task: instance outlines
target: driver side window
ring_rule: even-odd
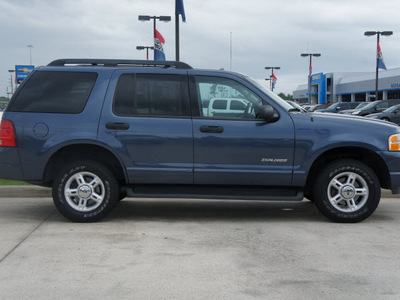
[[[196,84],[199,101],[201,116],[205,118],[248,120],[255,120],[259,109],[262,105],[262,99],[246,87],[236,81],[229,79],[220,77],[200,76],[196,76]]]

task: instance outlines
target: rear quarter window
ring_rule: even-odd
[[[10,104],[8,110],[15,112],[61,113],[76,114],[82,112],[90,95],[97,78],[97,73],[89,72],[74,72],[52,71],[37,71],[31,76]]]

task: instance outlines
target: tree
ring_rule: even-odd
[[[289,94],[285,95],[285,94],[281,92],[281,93],[278,94],[278,96],[285,100],[293,100],[293,96]]]
[[[10,100],[5,97],[0,97],[0,108],[2,108],[6,107],[9,101]]]

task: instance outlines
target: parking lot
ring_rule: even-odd
[[[324,219],[311,202],[257,202],[208,200],[132,199],[121,201],[116,209],[103,222],[87,224],[70,223],[58,213],[49,197],[32,198],[0,198],[0,299],[319,299],[400,299],[400,199],[383,199],[375,214],[364,222],[356,224],[335,224]]]

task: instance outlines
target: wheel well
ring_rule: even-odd
[[[381,157],[374,152],[370,150],[364,148],[350,147],[344,147],[342,148],[338,148],[332,149],[322,154],[313,164],[310,170],[307,180],[305,193],[309,195],[312,191],[315,180],[318,175],[325,165],[337,160],[342,159],[346,159],[351,158],[362,162],[371,168],[376,174],[379,180],[381,188],[390,188],[390,180],[389,171],[385,163]]]
[[[85,159],[97,161],[105,165],[115,174],[116,178],[120,183],[125,184],[126,181],[125,174],[121,165],[121,164],[114,154],[108,150],[99,146],[94,145],[82,144],[67,146],[59,150],[52,156],[47,165],[45,170],[44,177],[45,185],[51,186],[57,171],[61,168],[67,163],[72,162],[78,160],[85,160]]]

